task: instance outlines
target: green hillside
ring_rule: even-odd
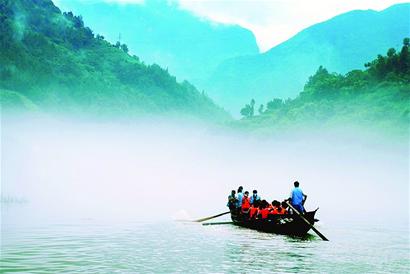
[[[233,58],[222,63],[215,72],[206,90],[219,103],[235,114],[240,114],[236,111],[252,97],[259,101],[266,101],[273,97],[278,97],[283,99],[294,98],[302,90],[306,80],[321,65],[332,71],[336,71],[340,73],[346,73],[354,69],[363,69],[363,64],[391,46],[400,47],[403,37],[410,37],[410,4],[399,4],[379,12],[371,10],[356,10],[342,14],[324,22],[312,26],[302,31],[287,41],[262,54]]]
[[[219,24],[196,16],[190,12],[182,9],[176,1],[152,0],[146,0],[142,3],[124,3],[101,1],[59,0],[58,5],[63,10],[70,10],[84,17],[85,23],[99,33],[104,35],[107,40],[115,43],[119,38],[130,47],[130,52],[135,53],[143,60],[148,63],[156,63],[168,68],[170,72],[179,79],[186,79],[200,88],[219,64],[226,59],[249,54],[255,54],[259,52],[253,32],[236,25]]]
[[[22,101],[41,110],[68,113],[85,113],[101,115],[136,115],[146,113],[152,114],[185,115],[213,119],[224,119],[229,116],[204,94],[198,92],[194,86],[187,82],[180,83],[164,69],[156,65],[145,65],[138,57],[129,55],[127,46],[123,44],[112,45],[100,35],[95,35],[92,30],[84,25],[82,18],[69,13],[63,13],[49,0],[1,0],[0,5],[0,86],[3,106],[10,106],[14,102],[21,106]]]
[[[327,128],[335,126],[340,126],[344,127],[355,126],[362,128],[376,129],[404,134],[408,134],[410,123],[410,55],[409,51],[410,39],[405,37],[402,47],[398,49],[390,48],[385,56],[379,54],[377,59],[365,64],[366,70],[353,70],[345,74],[329,73],[327,69],[321,66],[314,75],[310,77],[303,90],[295,99],[284,100],[277,98],[272,100],[261,106],[253,100],[240,111],[245,118],[235,124],[237,126],[249,129],[271,131],[311,129],[316,128]]]

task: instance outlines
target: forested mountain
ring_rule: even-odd
[[[89,113],[105,115],[131,115],[143,113],[162,114],[181,114],[212,119],[225,118],[229,116],[205,95],[198,92],[194,86],[187,82],[180,83],[164,69],[157,65],[145,65],[138,57],[129,55],[127,44],[110,44],[100,35],[95,35],[92,30],[84,25],[82,18],[70,12],[63,13],[49,0],[0,0],[0,83],[2,107],[19,105],[26,108],[74,113]]]
[[[287,41],[262,54],[234,58],[226,61],[220,65],[213,75],[206,90],[216,101],[222,104],[234,114],[238,114],[237,110],[251,98],[255,98],[258,101],[266,101],[273,97],[283,98],[294,97],[302,90],[307,78],[321,65],[332,71],[344,73],[354,69],[362,69],[364,63],[391,46],[400,47],[403,37],[410,36],[410,4],[399,4],[379,12],[371,10],[356,10],[335,17],[327,21],[312,26],[302,31]]]
[[[297,130],[338,126],[348,127],[353,126],[383,130],[387,132],[397,132],[408,135],[410,122],[410,38],[404,38],[402,48],[390,48],[385,56],[379,54],[376,59],[365,64],[366,70],[353,70],[345,74],[331,73],[321,65],[314,75],[310,77],[303,90],[295,99],[284,100],[277,98],[272,100],[261,106],[253,100],[240,111],[245,118],[237,124],[243,127],[248,127],[256,129],[264,129],[269,131],[289,129],[297,129]]]
[[[200,88],[220,63],[229,58],[250,54],[255,54],[259,52],[254,35],[251,31],[235,25],[226,25],[213,22],[194,16],[191,12],[181,9],[176,1],[154,0],[146,0],[141,3],[120,3],[100,1],[58,0],[59,7],[63,10],[70,10],[83,17],[86,24],[90,26],[93,30],[105,36],[107,40],[114,43],[120,39],[129,46],[130,52],[137,55],[146,63],[155,63],[168,68],[171,74],[176,75],[178,79],[182,80],[186,79]]]

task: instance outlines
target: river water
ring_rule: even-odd
[[[330,224],[318,227],[329,238],[330,242],[324,242],[316,236],[312,235],[306,239],[301,239],[258,232],[229,225],[202,226],[194,223],[164,222],[101,224],[85,221],[80,223],[38,225],[24,228],[9,226],[3,227],[2,236],[2,250],[1,267],[3,272],[38,273],[139,273],[147,272],[166,273],[228,273],[237,272],[242,273],[267,272],[287,273],[410,273],[408,228],[404,227],[384,226],[380,227],[340,224]]]
[[[48,121],[11,122],[3,121],[2,127],[1,246],[0,273],[236,273],[304,273],[410,273],[410,265],[408,145],[388,143],[352,143],[317,140],[262,140],[189,128],[177,129],[163,125],[155,127],[77,124]],[[326,243],[312,233],[305,239],[263,233],[229,225],[203,226],[197,223],[182,221],[211,215],[225,211],[226,198],[231,189],[243,185],[247,190],[258,189],[263,198],[270,200],[286,198],[295,179],[299,180],[303,189],[308,195],[307,209],[319,208],[317,228],[331,240]],[[214,221],[227,221],[229,217],[224,216]]]

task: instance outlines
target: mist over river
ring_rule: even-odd
[[[410,269],[409,206],[409,149],[407,141],[354,139],[355,133],[346,133],[346,137],[339,135],[325,134],[314,137],[297,132],[292,138],[280,137],[261,138],[191,123],[168,123],[157,120],[128,123],[89,122],[46,118],[18,118],[2,117],[1,140],[1,272],[73,273],[208,272],[304,272],[347,273],[380,272],[408,273]],[[287,199],[294,180],[300,180],[302,190],[308,195],[306,207],[311,210],[321,207],[317,214],[319,230],[329,238],[331,242],[323,242],[315,235],[303,240],[284,236],[266,234],[229,225],[205,226],[195,223],[175,221],[194,219],[226,211],[226,199],[231,190],[243,185],[246,190],[257,189],[261,196],[269,201]],[[229,219],[223,216],[217,221]]]

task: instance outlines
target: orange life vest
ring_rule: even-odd
[[[246,210],[250,208],[250,204],[249,197],[244,196],[242,200],[242,210]]]
[[[285,214],[287,213],[286,209],[282,208],[282,206],[279,210],[277,207],[273,207],[275,208],[269,213],[274,215],[278,214],[280,215]]]
[[[267,218],[269,213],[269,209],[268,208],[264,208],[259,211],[259,212],[261,216],[262,219],[266,219]]]
[[[256,216],[257,212],[258,212],[258,208],[256,207],[251,207],[249,213],[249,217],[252,218],[255,216]]]

